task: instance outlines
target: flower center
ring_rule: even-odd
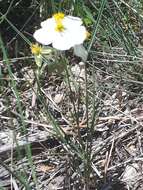
[[[57,24],[55,28],[55,31],[59,32],[63,32],[65,29],[64,25],[60,22],[57,22]]]
[[[63,19],[64,19],[65,16],[64,13],[60,12],[53,15],[53,16],[56,22],[61,21]]]
[[[41,46],[40,46],[37,44],[32,44],[31,46],[31,50],[32,54],[37,55],[41,54],[42,50]]]

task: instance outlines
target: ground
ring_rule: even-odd
[[[49,65],[44,66],[40,79],[40,89],[37,83],[36,76],[36,65],[30,51],[30,47],[18,36],[13,32],[8,33],[9,27],[5,22],[2,26],[2,38],[5,46],[8,52],[9,63],[2,54],[0,64],[0,166],[0,188],[9,189],[32,189],[51,190],[66,189],[81,190],[85,189],[85,165],[84,151],[81,150],[86,148],[87,138],[91,147],[91,174],[88,179],[89,189],[106,190],[122,190],[126,189],[135,190],[143,190],[143,181],[142,177],[143,171],[143,140],[142,136],[143,130],[142,75],[143,68],[142,47],[137,45],[136,48],[139,52],[137,56],[131,52],[132,48],[128,51],[110,39],[102,39],[100,44],[97,39],[89,53],[88,60],[83,63],[81,59],[73,55],[73,49],[65,53],[65,55],[69,61],[68,66],[68,78],[65,70],[51,72]],[[28,26],[27,30],[21,29],[24,33],[32,38],[34,24]],[[58,59],[59,63],[61,58],[54,54],[50,59],[50,63],[54,64]],[[60,129],[61,135],[57,136],[55,121]],[[90,134],[87,126],[92,126],[92,131]],[[106,49],[104,44],[109,43],[110,48]],[[31,18],[34,23],[37,15]],[[139,34],[135,35],[135,44]],[[91,39],[84,44],[87,46]],[[96,35],[100,38],[100,33]]]

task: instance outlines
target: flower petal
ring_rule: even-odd
[[[71,48],[73,44],[72,43],[70,35],[70,33],[66,32],[62,32],[64,33],[57,33],[55,36],[53,43],[52,42],[53,47],[59,50],[67,50]]]
[[[42,44],[44,45],[48,45],[52,43],[52,38],[53,36],[51,34],[51,32],[47,32],[49,31],[42,28],[37,30],[36,30],[34,34],[33,35],[36,40],[37,41]]]
[[[73,42],[71,43],[75,44],[73,46],[75,45],[82,44],[86,38],[86,28],[83,26],[77,26],[79,27],[75,27],[71,29],[69,30],[71,31],[69,31],[71,35],[71,39]]]
[[[71,28],[72,27],[73,28],[75,26],[81,26],[82,25],[82,21],[79,17],[67,16],[63,19],[63,25],[67,28]]]
[[[57,32],[53,39],[54,39],[53,42],[53,47],[60,50],[67,50],[76,45],[82,44],[86,38],[86,28],[83,26],[77,26],[72,28],[68,28],[63,32],[59,33]]]
[[[52,29],[55,28],[56,24],[55,19],[54,18],[50,18],[42,22],[41,23],[41,27],[44,28]]]

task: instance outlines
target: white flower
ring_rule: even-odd
[[[87,33],[86,28],[82,25],[82,21],[80,18],[71,16],[66,16],[62,13],[56,13],[58,14],[54,14],[53,17],[46,20],[41,23],[41,28],[35,31],[34,35],[33,35],[36,40],[40,43],[44,45],[47,45],[52,44],[53,47],[59,50],[67,50],[76,45],[82,44],[87,37]]]

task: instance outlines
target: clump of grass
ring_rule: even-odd
[[[36,14],[42,20],[50,17],[53,13],[61,11],[76,16],[82,17],[84,22],[88,27],[91,34],[90,39],[84,44],[88,51],[88,60],[85,64],[85,72],[84,85],[76,81],[72,75],[73,55],[69,55],[69,62],[67,63],[68,59],[62,58],[58,55],[52,57],[48,60],[44,58],[46,65],[42,72],[43,76],[49,64],[54,64],[57,60],[62,64],[68,65],[63,73],[55,73],[59,78],[59,85],[64,81],[65,88],[67,89],[67,105],[65,105],[65,110],[67,109],[69,113],[64,112],[66,120],[69,121],[70,130],[72,135],[67,135],[66,127],[62,127],[48,108],[47,96],[44,93],[43,79],[46,84],[51,76],[48,72],[47,78],[41,77],[37,77],[35,70],[35,66],[27,66],[33,71],[34,75],[33,84],[29,83],[28,88],[32,90],[36,97],[37,107],[33,112],[39,112],[41,117],[52,126],[51,134],[60,144],[62,153],[58,152],[59,156],[61,154],[66,155],[67,161],[67,174],[69,171],[69,182],[68,186],[72,188],[75,179],[79,180],[79,185],[83,189],[88,190],[92,188],[96,188],[100,178],[106,178],[107,171],[104,173],[101,168],[96,168],[96,157],[98,157],[100,147],[106,147],[97,143],[98,134],[96,134],[96,126],[98,123],[99,116],[101,116],[105,106],[104,103],[116,90],[117,86],[124,89],[130,94],[136,93],[137,87],[139,90],[142,83],[142,72],[140,64],[141,58],[141,52],[137,45],[138,41],[136,31],[140,31],[140,24],[142,21],[142,16],[140,12],[142,8],[139,0],[138,6],[122,1],[111,0],[110,2],[105,0],[99,1],[83,1],[79,0],[65,1],[51,1],[41,0],[40,2],[35,1],[33,5],[38,7]],[[20,125],[19,129],[13,129],[14,133],[26,136],[26,141],[29,132],[27,123],[25,103],[21,98],[24,93],[17,88],[18,84],[15,74],[12,69],[10,61],[6,50],[6,46],[0,37],[0,45],[3,56],[3,61],[8,72],[9,81],[8,86],[15,97],[16,103],[15,105],[18,111],[17,121]],[[23,166],[22,171],[16,172],[9,169],[3,161],[0,162],[18,182],[20,186],[26,189],[30,189],[34,188],[39,189],[42,182],[38,180],[38,174],[35,168],[31,147],[27,144],[24,148],[28,163],[31,169],[32,175],[30,183],[27,172]],[[10,14],[12,4],[10,4],[6,14],[0,13],[2,23],[7,22],[8,26],[12,28],[16,34],[20,36],[23,44],[31,45],[31,38],[27,38],[24,33],[15,26],[7,15]],[[11,157],[11,162],[12,168],[16,167],[17,161],[21,160],[23,156],[19,147],[17,138],[13,139],[17,146],[18,158]],[[0,88],[1,92],[6,89],[4,85],[4,78],[3,69],[0,65]],[[108,113],[123,113],[121,109],[108,111]],[[102,76],[109,76],[110,80],[104,82]],[[119,105],[122,100],[118,95]],[[84,113],[80,111],[80,107],[85,110]],[[30,65],[35,64],[30,59]],[[80,122],[83,116],[85,122]],[[37,118],[39,117],[37,113],[34,113]],[[64,117],[61,109],[60,111],[62,116]],[[47,156],[51,155],[49,150]],[[103,81],[98,80],[101,77]],[[72,88],[76,89],[74,93]],[[76,177],[72,179],[73,174]],[[36,26],[37,22],[32,25]],[[15,159],[15,164],[12,160]],[[94,179],[94,184],[91,183]],[[69,118],[66,118],[68,114]]]

